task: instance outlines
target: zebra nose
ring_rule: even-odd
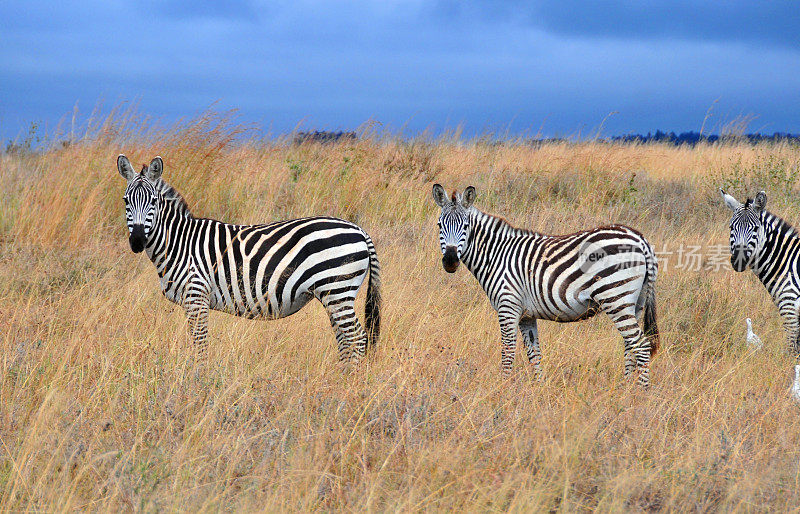
[[[745,270],[747,266],[747,260],[744,253],[743,248],[737,248],[737,251],[733,252],[731,256],[731,264],[733,269],[738,272],[741,272]]]
[[[442,261],[445,271],[451,273],[455,272],[458,266],[459,262],[457,252],[457,248],[454,246],[447,246],[444,253]]]
[[[144,225],[140,224],[133,225],[129,239],[129,243],[132,251],[135,253],[140,253],[144,249],[146,237],[145,236]]]

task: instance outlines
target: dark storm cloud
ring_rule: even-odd
[[[130,3],[90,1],[0,3],[0,19],[6,20],[0,54],[0,138],[13,137],[31,121],[40,120],[52,126],[77,103],[88,112],[100,98],[110,105],[122,100],[138,100],[143,112],[169,120],[191,115],[216,101],[219,108],[239,108],[242,118],[279,133],[291,130],[300,123],[306,128],[354,128],[371,117],[388,126],[416,131],[431,127],[438,131],[462,123],[468,135],[486,131],[572,135],[592,133],[606,117],[603,133],[698,129],[712,104],[712,128],[739,114],[758,116],[752,130],[800,131],[800,56],[789,29],[798,15],[766,3],[771,15],[753,11],[749,4],[729,4],[714,17],[709,3],[690,9],[687,2],[641,9],[638,4],[579,2],[526,4],[521,2],[477,3],[380,2],[240,1],[229,4],[142,0]]]
[[[442,0],[431,10],[442,18],[469,17],[498,22],[512,22],[538,28],[554,34],[591,38],[610,38],[639,40],[662,39],[675,39],[765,44],[797,48],[800,44],[800,4],[795,0],[758,1],[738,0],[715,1],[679,0],[664,2],[649,2],[638,0],[616,1],[594,1],[578,0],[474,2],[458,0]]]

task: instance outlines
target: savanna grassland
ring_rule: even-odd
[[[799,147],[785,144],[746,145],[734,143],[680,147],[589,142],[534,145],[510,142],[403,139],[375,136],[327,145],[252,139],[228,117],[211,114],[162,129],[131,113],[116,113],[70,143],[39,151],[16,145],[0,155],[0,510],[215,510],[524,511],[796,510],[800,504],[800,407],[789,398],[793,360],[786,351],[777,311],[754,274],[714,268],[727,261],[728,215],[716,189],[722,183],[738,196],[765,188],[770,210],[800,224]],[[122,199],[124,184],[114,162],[120,152],[138,164],[163,155],[166,179],[183,193],[196,215],[236,222],[258,222],[317,214],[336,215],[360,223],[375,240],[383,271],[383,333],[377,349],[359,368],[347,370],[337,364],[334,336],[323,308],[315,302],[288,319],[262,323],[211,313],[209,366],[194,367],[182,309],[161,297],[154,265],[128,248]],[[477,186],[477,207],[538,231],[564,233],[615,221],[641,229],[660,253],[661,269],[657,286],[661,348],[652,365],[652,386],[646,393],[624,379],[621,338],[605,316],[573,324],[539,323],[545,377],[538,383],[520,348],[511,379],[499,373],[499,328],[485,294],[463,266],[452,276],[442,270],[431,185],[437,181],[449,189]],[[744,318],[750,316],[766,347],[761,353],[746,350]],[[698,262],[679,255],[680,247],[700,246]]]

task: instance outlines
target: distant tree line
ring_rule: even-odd
[[[744,134],[703,134],[693,131],[677,133],[658,130],[654,133],[650,132],[644,135],[640,134],[629,134],[596,139],[604,143],[635,143],[642,144],[655,143],[668,144],[677,146],[684,145],[694,146],[700,143],[743,143],[756,144],[766,142],[774,143],[779,142],[787,142],[800,145],[800,134],[795,134],[783,132],[775,132],[771,134],[756,133]],[[312,143],[332,143],[346,141],[356,141],[358,137],[355,131],[334,131],[317,130],[296,133],[291,141],[295,144]],[[574,138],[551,137],[549,138],[535,138],[526,140],[527,144],[538,145],[552,143],[577,142]],[[489,137],[480,139],[485,143],[502,145],[507,144],[506,140]]]
[[[665,143],[676,145],[688,145],[693,146],[699,143],[734,142],[747,142],[753,144],[764,142],[783,142],[800,143],[800,134],[794,134],[782,132],[775,132],[771,134],[756,133],[736,135],[727,135],[703,134],[692,131],[679,133],[671,132],[663,132],[659,130],[654,133],[649,132],[645,135],[631,134],[606,138],[608,142]]]
[[[726,134],[721,135],[711,134],[703,134],[692,131],[679,133],[671,132],[664,132],[659,130],[654,133],[649,132],[645,135],[639,134],[631,134],[598,138],[597,141],[603,143],[636,143],[641,144],[656,143],[669,144],[677,146],[684,145],[694,146],[700,143],[743,143],[756,144],[766,142],[772,143],[787,142],[794,144],[800,144],[800,134],[777,132],[770,134],[755,133],[738,135]],[[538,146],[550,143],[565,143],[576,142],[576,139],[568,138],[554,137],[550,138],[538,138],[526,140],[530,144]]]
[[[355,141],[357,136],[355,131],[326,131],[314,130],[316,131],[299,132],[294,135],[293,142],[295,144],[312,143],[329,143],[345,141]]]
[[[685,145],[694,146],[700,143],[743,143],[750,144],[786,142],[800,146],[800,134],[783,132],[775,132],[771,134],[758,133],[740,134],[703,134],[693,131],[677,133],[658,130],[654,133],[618,135],[594,139],[601,143],[623,143],[646,144],[651,143],[668,144],[676,146]],[[354,142],[358,140],[357,131],[337,131],[315,130],[294,133],[291,140],[292,144],[315,143],[325,144],[341,142]],[[47,137],[40,135],[38,123],[32,123],[28,133],[20,139],[8,141],[5,147],[5,154],[26,154],[38,151],[47,145]],[[477,139],[480,143],[492,145],[504,145],[516,142],[521,142],[534,146],[541,146],[554,143],[575,143],[588,140],[580,137],[540,137],[517,139],[513,138],[509,139],[499,138],[493,135],[485,135]],[[60,146],[66,148],[72,144],[69,140],[60,141]],[[0,145],[0,153],[4,149]]]

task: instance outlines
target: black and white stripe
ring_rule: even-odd
[[[753,200],[748,198],[743,205],[732,196],[720,189],[724,202],[733,212],[730,224],[730,239],[731,263],[734,270],[741,272],[750,267],[769,292],[779,310],[786,333],[788,349],[794,355],[800,358],[800,265],[800,234],[788,223],[765,209],[767,198],[765,191],[759,192]]]
[[[501,364],[504,374],[511,371],[516,351],[517,329],[521,331],[529,360],[539,375],[541,357],[536,320],[567,322],[583,320],[602,310],[610,317],[623,337],[626,376],[638,368],[640,385],[649,386],[649,363],[659,344],[656,320],[655,288],[658,266],[653,248],[640,233],[626,226],[614,225],[562,236],[552,236],[515,228],[504,220],[484,213],[474,207],[475,189],[470,185],[463,194],[454,193],[449,199],[441,185],[433,186],[434,201],[441,207],[439,230],[444,270],[453,273],[462,261],[482,286],[498,314],[501,333]]]
[[[208,315],[210,308],[249,318],[280,319],[296,312],[315,297],[326,308],[336,335],[340,359],[358,360],[378,340],[380,323],[380,279],[379,264],[373,242],[363,229],[348,221],[327,217],[315,217],[284,221],[263,225],[233,225],[209,219],[195,218],[179,193],[162,179],[163,161],[158,156],[138,174],[134,171],[128,159],[122,154],[118,158],[118,170],[128,183],[124,197],[131,249],[135,252],[145,251],[158,270],[163,294],[170,300],[185,307],[191,336],[201,356],[205,355]],[[365,311],[366,333],[355,314],[354,303],[358,291],[369,274]]]

